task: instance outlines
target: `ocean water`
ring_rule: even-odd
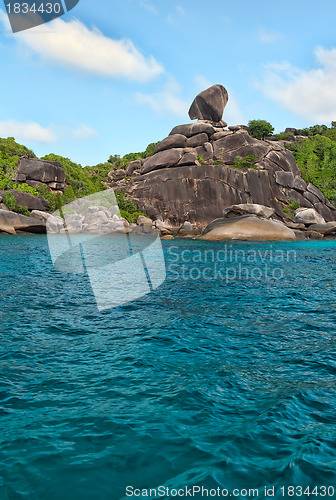
[[[1,298],[0,321],[0,499],[67,500],[107,500],[131,498],[132,491],[144,496],[151,487],[163,499],[161,485],[172,496],[191,497],[185,487],[194,488],[195,497],[200,497],[197,487],[203,487],[203,497],[211,496],[251,498],[248,489],[257,489],[253,496],[265,497],[265,488],[274,488],[274,499],[299,497],[299,486],[307,490],[301,498],[334,498],[336,489],[336,347],[335,327],[336,241],[319,241],[278,243],[163,241],[168,278],[157,290],[131,303],[99,314],[87,276],[61,274],[53,268],[45,236],[1,236],[0,240]],[[306,495],[316,487],[315,494]]]

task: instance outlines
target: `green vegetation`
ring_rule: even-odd
[[[81,165],[73,162],[69,159],[55,154],[48,154],[41,159],[52,161],[59,161],[66,174],[66,187],[63,194],[59,193],[53,193],[46,185],[33,187],[25,183],[17,183],[14,181],[20,157],[24,156],[32,158],[36,158],[35,153],[24,146],[17,143],[14,138],[10,137],[6,139],[0,138],[0,191],[5,191],[4,196],[4,202],[9,209],[18,213],[29,215],[29,211],[26,207],[22,207],[16,204],[15,197],[8,191],[14,189],[20,192],[24,192],[34,196],[42,196],[50,202],[49,211],[53,212],[77,198],[83,197],[106,189],[103,182],[107,180],[107,175],[112,169],[123,168],[130,162],[138,158],[145,158],[154,154],[156,143],[149,144],[144,152],[138,153],[130,153],[121,158],[117,155],[111,156],[107,162],[92,166],[82,167]],[[138,215],[143,215],[126,197],[125,193],[119,193],[118,196],[121,210],[124,217],[130,222],[136,221]]]
[[[310,136],[314,136],[319,134],[323,134],[328,131],[328,127],[326,125],[322,124],[323,125],[316,125],[306,128],[302,129],[298,129],[296,132],[297,135]]]
[[[278,134],[274,134],[273,137],[277,140],[288,140],[293,134],[290,132],[282,132]]]
[[[300,203],[293,199],[290,199],[288,204],[287,205],[283,210],[289,217],[294,218],[295,212],[295,210],[299,208],[300,207]]]
[[[155,154],[155,147],[157,143],[150,143],[147,147],[145,151],[137,153],[131,153],[127,154],[122,157],[118,155],[111,155],[107,162],[98,164],[94,166],[87,166],[82,169],[88,176],[93,177],[99,181],[103,182],[107,180],[108,173],[113,170],[122,169],[126,168],[129,163],[138,159],[144,159]]]
[[[290,143],[287,147],[293,152],[297,163],[302,173],[302,177],[307,183],[311,183],[318,187],[323,193],[332,203],[336,203],[336,127],[329,128],[324,125],[316,125],[307,129],[303,129],[308,132],[307,138],[300,141]],[[319,131],[313,136],[313,131]],[[304,132],[301,129],[300,133]]]
[[[14,211],[14,210],[16,206],[16,200],[14,196],[9,192],[7,193],[6,193],[3,199],[3,203],[7,206],[8,209]]]
[[[4,197],[3,202],[7,207],[9,210],[25,215],[29,216],[30,214],[29,210],[25,207],[20,205],[17,205],[15,197],[9,192],[7,192]]]
[[[198,160],[201,164],[202,165],[206,164],[205,163],[205,162],[203,157],[200,153],[197,158]]]
[[[248,123],[248,131],[251,136],[255,138],[260,140],[264,140],[266,136],[270,136],[273,134],[274,130],[273,126],[268,122],[267,121],[258,119],[259,120],[250,120]]]
[[[7,181],[14,179],[20,157],[21,156],[26,156],[31,158],[35,158],[35,154],[30,150],[24,146],[17,143],[13,137],[8,137],[7,139],[3,138],[0,138],[0,189],[4,189],[7,185]]]
[[[248,155],[244,157],[236,156],[235,158],[235,162],[232,167],[239,169],[248,168],[252,168],[257,169],[254,165],[255,161],[259,158],[257,155]]]
[[[129,223],[135,223],[139,215],[145,215],[145,214],[139,211],[131,200],[127,199],[125,192],[122,189],[120,192],[116,192],[116,197],[118,204],[121,216],[126,219]]]
[[[52,154],[48,154],[41,159],[52,161],[57,161],[60,163],[66,174],[66,183],[72,187],[73,191],[75,197],[83,197],[105,189],[105,187],[100,180],[100,179],[95,176],[89,174],[86,169],[83,169],[81,165],[73,162],[69,159],[58,155]]]

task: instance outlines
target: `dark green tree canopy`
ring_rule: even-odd
[[[251,136],[255,138],[260,140],[264,140],[266,136],[270,136],[273,134],[274,130],[273,126],[267,121],[258,119],[259,120],[250,120],[248,124],[248,131]]]

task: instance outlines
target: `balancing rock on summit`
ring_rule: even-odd
[[[116,189],[123,189],[139,210],[154,220],[158,219],[170,226],[179,226],[186,222],[204,227],[214,220],[221,218],[225,210],[225,221],[229,217],[251,215],[267,219],[271,217],[279,221],[293,222],[292,209],[293,202],[302,209],[310,209],[321,217],[309,219],[309,223],[336,222],[336,209],[315,186],[306,183],[302,178],[293,153],[284,147],[281,142],[256,139],[249,134],[246,126],[239,125],[226,127],[221,119],[223,111],[228,99],[224,86],[216,85],[198,94],[191,106],[189,114],[192,119],[197,117],[199,121],[175,126],[166,138],[156,145],[155,154],[137,162],[135,173],[131,162],[128,167],[131,179],[114,180]],[[260,223],[250,217],[243,225],[254,231],[261,230]],[[225,235],[228,227],[225,222]]]
[[[222,118],[223,112],[226,105],[228,101],[228,94],[225,88],[221,85],[215,85],[198,94],[191,105],[189,111],[189,115],[190,119],[194,119],[207,120],[214,122],[219,122]]]

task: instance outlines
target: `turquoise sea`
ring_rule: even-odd
[[[0,323],[0,499],[65,500],[111,500],[144,496],[155,488],[158,497],[191,498],[190,493],[205,497],[252,498],[249,489],[257,489],[252,495],[265,498],[265,487],[277,498],[336,498],[336,342],[335,329],[336,241],[313,241],[292,243],[200,242],[191,240],[163,241],[167,268],[167,279],[158,289],[134,302],[99,313],[87,276],[60,274],[52,265],[45,236],[1,236],[0,240],[1,296]]]

